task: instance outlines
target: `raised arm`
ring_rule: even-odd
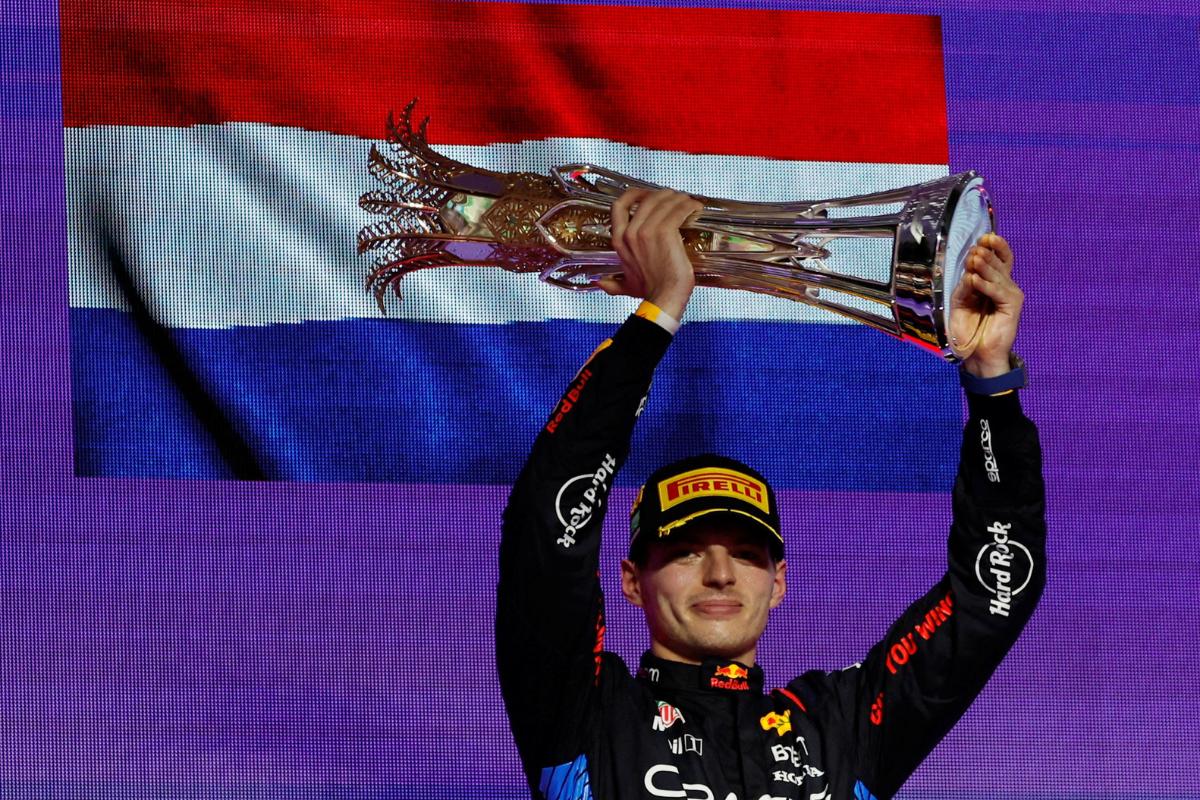
[[[900,616],[859,667],[821,678],[798,679],[794,688],[839,722],[855,755],[857,776],[876,798],[890,798],[967,709],[1018,637],[1040,597],[1045,579],[1045,505],[1038,438],[1034,424],[1023,415],[1016,392],[1002,389],[1011,370],[1010,356],[1023,296],[1011,279],[1012,253],[999,236],[988,235],[975,250],[969,263],[972,288],[992,301],[978,304],[989,316],[980,350],[964,366],[969,412],[953,494],[953,521],[948,544],[948,573]],[[987,394],[998,382],[1001,394]]]
[[[626,459],[633,427],[646,397],[654,370],[668,346],[695,282],[677,229],[700,204],[683,194],[634,192],[618,199],[613,212],[614,243],[625,264],[624,279],[607,282],[605,291],[648,298],[612,338],[602,343],[575,376],[543,426],[514,487],[503,520],[496,629],[498,671],[508,715],[530,783],[537,789],[548,769],[570,763],[582,750],[591,711],[592,693],[598,674],[603,632],[603,603],[597,574],[600,530],[614,476]]]

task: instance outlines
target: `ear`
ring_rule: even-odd
[[[621,586],[622,592],[626,599],[634,605],[639,607],[643,606],[640,584],[640,578],[637,565],[627,558],[621,561]]]
[[[771,597],[769,607],[773,609],[781,603],[786,593],[786,574],[787,562],[782,560],[776,564]]]

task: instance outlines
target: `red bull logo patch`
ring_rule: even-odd
[[[707,467],[682,473],[659,483],[658,488],[661,508],[665,510],[685,501],[701,497],[730,497],[749,503],[769,514],[768,492],[765,484],[743,473],[723,468]]]
[[[714,688],[738,691],[748,691],[750,687],[748,682],[749,670],[738,663],[715,667],[714,673],[710,678],[710,686]]]
[[[782,713],[774,712],[770,712],[760,719],[761,728],[765,731],[769,731],[773,730],[780,736],[790,732],[792,728],[790,721],[790,715],[791,711],[787,710]]]
[[[715,671],[716,676],[735,679],[742,678],[747,678],[749,675],[749,670],[736,663],[717,667]]]

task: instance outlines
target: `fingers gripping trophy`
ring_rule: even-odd
[[[778,203],[740,201],[684,194],[590,164],[569,164],[553,168],[549,176],[523,172],[494,172],[454,161],[432,150],[426,142],[427,119],[415,130],[412,124],[413,100],[396,121],[389,118],[389,144],[385,151],[372,145],[368,169],[385,187],[362,195],[362,208],[388,217],[361,230],[357,250],[376,256],[367,284],[380,304],[389,288],[399,295],[402,278],[420,269],[448,266],[498,267],[515,272],[535,272],[546,282],[566,289],[646,296],[671,287],[651,285],[636,266],[650,256],[652,231],[671,220],[688,266],[669,279],[696,285],[745,290],[817,306],[865,324],[963,365],[969,372],[1011,369],[1006,356],[994,365],[990,355],[1015,327],[1021,294],[1011,279],[1012,253],[1006,242],[994,232],[994,211],[982,177],[970,171],[916,185],[845,198]],[[864,238],[890,242],[890,266],[886,278],[856,275],[837,245]]]

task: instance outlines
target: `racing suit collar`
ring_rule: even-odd
[[[698,665],[694,665],[660,658],[647,651],[642,657],[637,679],[655,686],[693,691],[761,694],[764,680],[763,672],[760,666],[747,666],[737,661],[708,659]]]

